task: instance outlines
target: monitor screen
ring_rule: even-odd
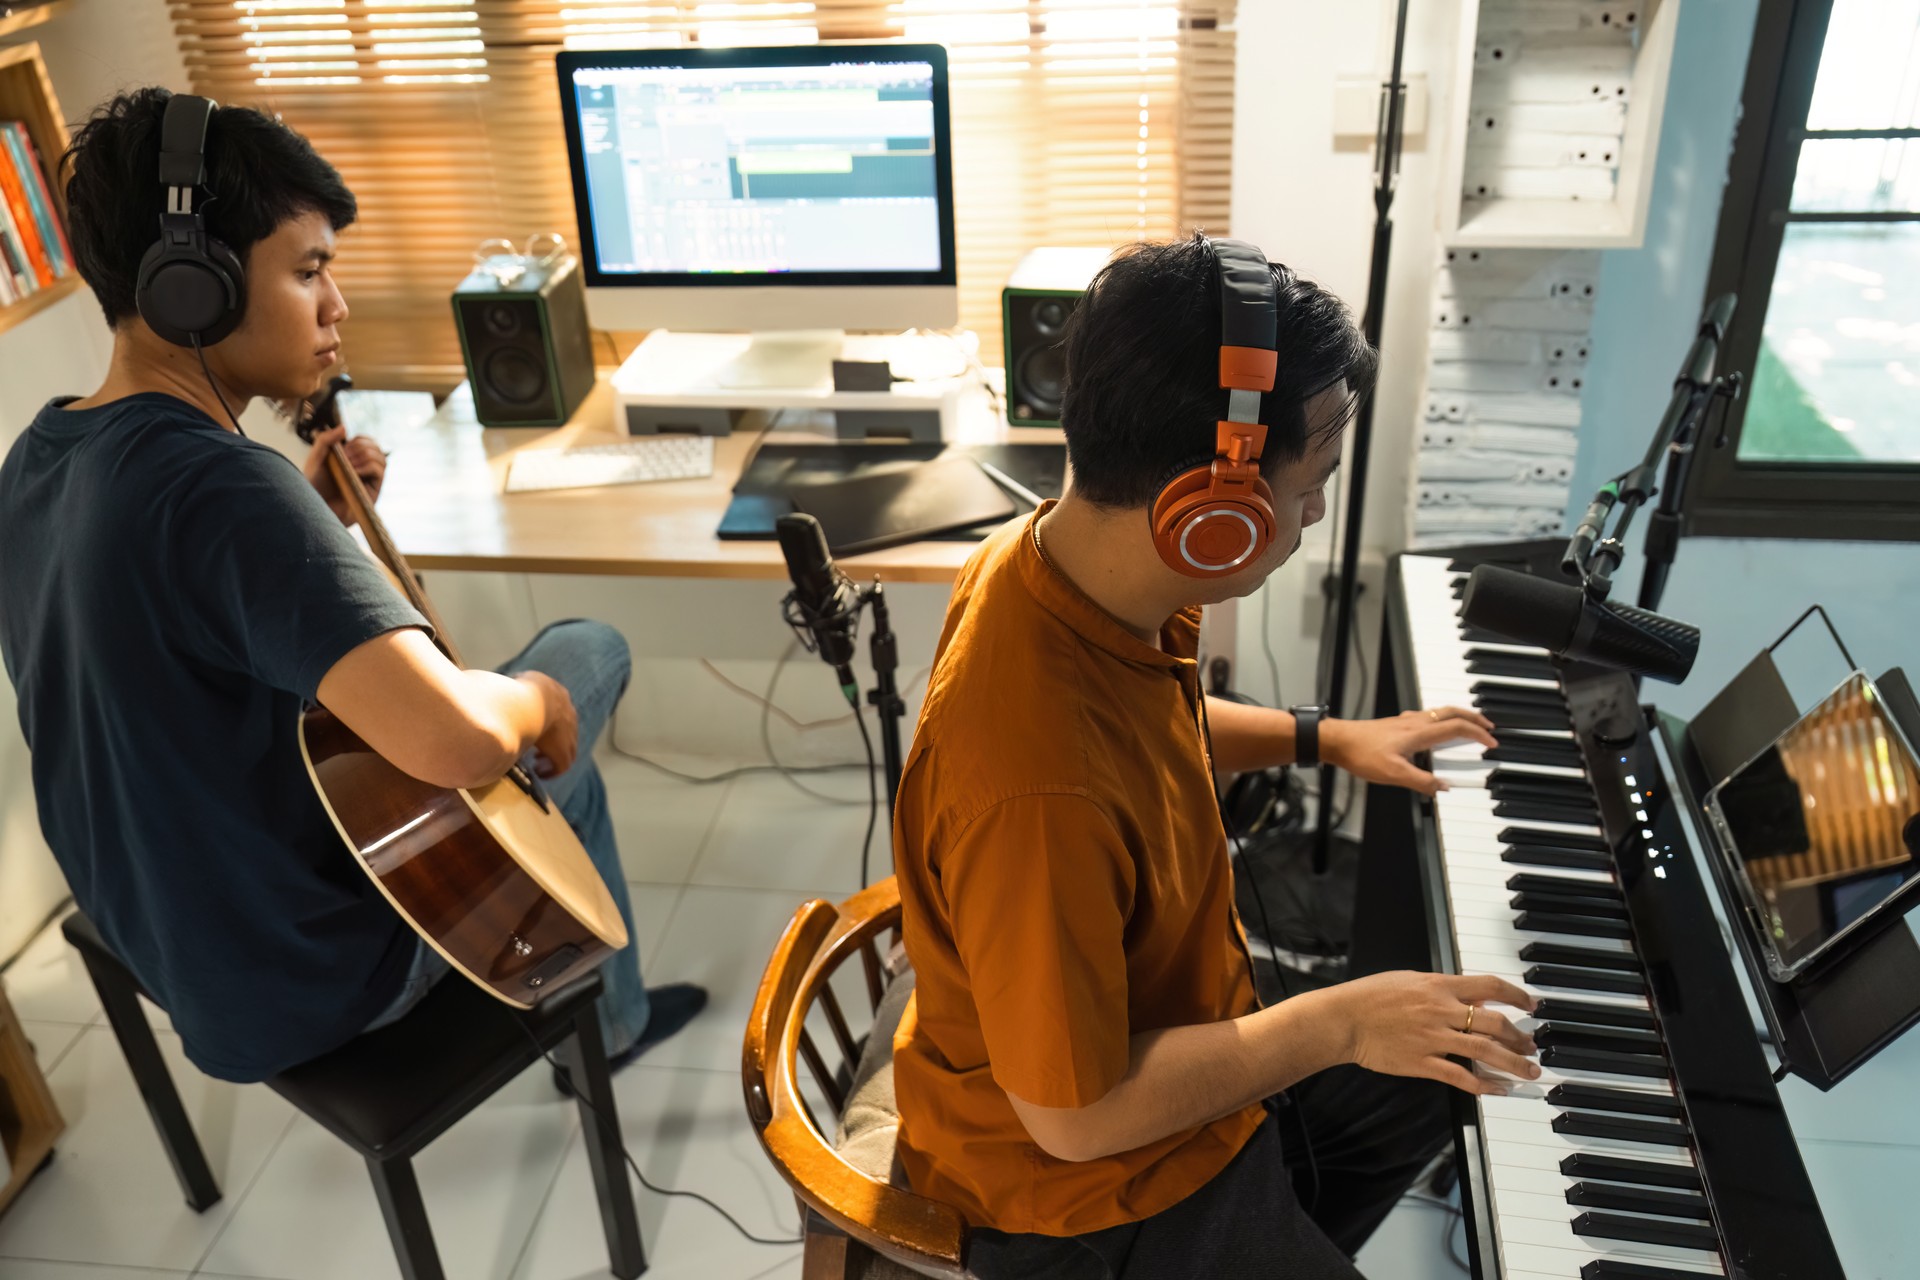
[[[557,58],[588,284],[596,287],[654,286],[950,284],[955,280],[945,52],[937,46],[881,45],[564,53]]]

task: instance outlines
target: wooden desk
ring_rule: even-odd
[[[788,571],[776,541],[720,541],[715,532],[758,434],[742,432],[716,440],[714,475],[708,478],[573,490],[506,494],[504,488],[510,457],[515,451],[615,441],[613,394],[604,376],[571,422],[562,428],[483,428],[476,422],[467,388],[459,388],[426,426],[395,432],[381,442],[391,454],[379,510],[403,553],[416,569],[759,579],[785,579]],[[902,582],[950,582],[978,543],[929,541],[839,560],[851,577]],[[983,394],[967,406],[960,437],[963,442],[1058,443],[1063,437],[1055,430],[1009,428],[994,418]],[[782,442],[831,440],[816,431],[792,430],[784,423],[767,438]]]

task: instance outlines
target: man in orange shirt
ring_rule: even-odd
[[[1251,593],[1299,547],[1301,531],[1321,519],[1346,420],[1371,383],[1375,358],[1339,301],[1242,243],[1196,238],[1124,250],[1092,283],[1068,330],[1063,420],[1072,472],[1066,496],[990,538],[957,579],[931,683],[897,799],[895,855],[917,992],[895,1041],[901,1160],[913,1189],[958,1207],[973,1227],[969,1267],[979,1277],[1355,1277],[1351,1257],[1449,1135],[1442,1082],[1473,1093],[1499,1089],[1448,1058],[1463,1056],[1529,1079],[1534,1045],[1488,1002],[1530,1009],[1530,996],[1500,979],[1408,973],[1378,974],[1260,1008],[1233,900],[1229,850],[1213,787],[1214,774],[1301,763],[1320,757],[1374,783],[1438,789],[1411,757],[1450,740],[1490,741],[1491,725],[1475,712],[1445,707],[1377,721],[1324,721],[1204,698],[1196,664],[1200,606]],[[1186,483],[1205,496],[1252,490],[1257,469],[1266,537],[1199,578],[1174,566],[1232,518],[1184,538],[1154,526]],[[1240,303],[1266,316],[1257,390],[1221,390],[1245,359]]]

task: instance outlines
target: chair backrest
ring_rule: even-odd
[[[957,1210],[865,1174],[840,1157],[801,1092],[797,1066],[804,1057],[817,1088],[837,1114],[846,1105],[840,1075],[830,1071],[805,1023],[816,1002],[824,1014],[847,1075],[856,1068],[862,1049],[829,982],[838,968],[856,953],[862,958],[871,1010],[878,1008],[885,985],[878,940],[884,934],[897,937],[901,910],[897,884],[891,876],[835,906],[819,898],[801,905],[785,929],[763,975],[747,1030],[743,1053],[743,1081],[748,1111],[771,1162],[805,1205],[867,1248],[920,1272],[964,1278],[966,1224]]]

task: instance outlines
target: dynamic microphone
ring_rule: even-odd
[[[811,514],[795,513],[778,517],[775,530],[795,589],[786,599],[786,619],[797,631],[811,637],[809,647],[834,669],[843,691],[850,700],[857,700],[858,685],[850,667],[855,651],[854,628],[860,603],[858,587],[834,564],[821,525]]]
[[[1542,647],[1559,657],[1643,675],[1676,684],[1685,679],[1695,659],[1701,634],[1699,628],[1629,605],[1594,599],[1583,588],[1490,565],[1481,565],[1472,570],[1463,600],[1461,615],[1468,625],[1490,631],[1520,643]]]

